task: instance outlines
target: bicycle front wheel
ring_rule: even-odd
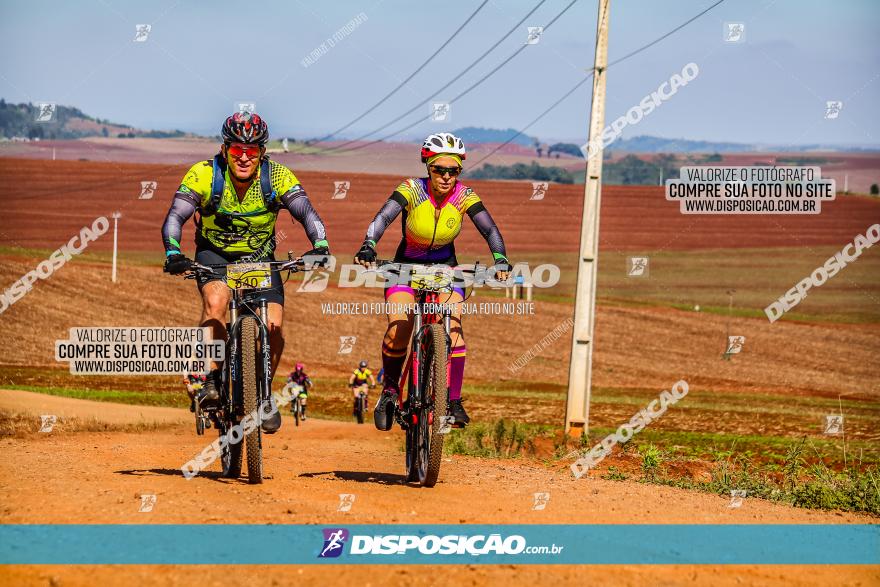
[[[445,330],[441,324],[430,324],[420,342],[422,362],[419,369],[419,388],[417,392],[420,406],[416,412],[417,418],[411,437],[415,454],[410,462],[415,466],[415,471],[410,471],[408,477],[426,487],[433,487],[438,480],[441,465],[444,435],[440,432],[447,409],[447,355]]]
[[[240,322],[242,367],[241,372],[245,415],[252,415],[257,417],[257,424],[251,432],[245,436],[247,458],[248,478],[249,483],[254,484],[263,483],[263,470],[261,442],[261,428],[259,422],[260,404],[258,380],[259,376],[258,369],[257,342],[259,330],[256,318],[252,316],[244,316]]]

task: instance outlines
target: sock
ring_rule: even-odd
[[[382,358],[384,373],[383,379],[385,387],[391,387],[398,390],[400,377],[406,358],[406,349],[400,350],[393,350],[383,343],[382,348]]]
[[[449,390],[450,388],[449,398],[451,401],[460,400],[463,381],[463,376],[466,357],[466,345],[461,345],[451,348],[449,376]]]

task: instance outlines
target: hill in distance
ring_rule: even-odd
[[[503,143],[509,140],[514,144],[530,147],[534,146],[540,139],[524,134],[517,135],[518,131],[512,128],[504,129],[505,130],[477,127],[462,127],[452,131],[453,134],[459,137],[467,144],[494,143]]]
[[[26,103],[12,104],[0,98],[0,136],[7,138],[20,137],[31,139],[74,139],[98,136],[128,138],[140,137],[157,138],[169,138],[193,136],[180,130],[168,131],[146,131],[124,124],[116,123],[89,116],[77,108],[61,105],[53,105],[49,107],[39,104]]]

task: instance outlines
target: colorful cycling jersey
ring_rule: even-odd
[[[461,231],[463,217],[465,213],[470,217],[482,235],[486,239],[495,258],[506,258],[505,247],[499,231],[479,197],[471,188],[458,181],[440,204],[434,196],[428,178],[409,178],[399,185],[371,223],[366,234],[365,242],[374,247],[396,216],[402,212],[402,239],[395,255],[395,262],[422,262],[457,264],[454,246],[454,240]]]
[[[224,189],[216,212],[209,214],[204,213],[212,194],[213,165],[211,161],[202,161],[192,166],[185,176],[177,192],[194,195],[198,199],[202,213],[197,225],[197,245],[205,246],[226,252],[252,253],[265,247],[273,236],[278,209],[271,210],[266,207],[259,180],[259,169],[244,197],[239,200],[226,168]],[[279,195],[288,193],[297,188],[301,189],[299,181],[290,169],[279,163],[270,160],[271,180],[272,189]]]
[[[289,376],[287,380],[295,384],[303,386],[306,390],[311,384],[311,381],[305,372],[292,371]]]
[[[472,206],[480,202],[478,195],[470,188],[458,181],[442,204],[438,204],[432,194],[427,178],[407,179],[394,190],[406,199],[403,214],[403,238],[398,250],[398,256],[406,260],[443,261],[454,257],[454,240],[461,230],[464,213]]]
[[[355,382],[360,384],[366,383],[368,379],[372,374],[370,369],[359,370],[361,369],[355,369],[353,373],[355,377]]]

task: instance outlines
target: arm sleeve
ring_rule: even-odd
[[[181,253],[180,240],[182,233],[182,226],[195,213],[198,203],[190,193],[178,191],[173,198],[172,203],[162,227],[162,237],[166,255]]]
[[[488,244],[496,262],[500,256],[507,258],[505,246],[501,234],[494,221],[482,203],[479,202],[474,204],[467,209],[467,213],[478,230]]]
[[[395,191],[382,207],[369,226],[364,240],[369,242],[375,247],[387,228],[406,207],[407,200],[403,195]]]
[[[281,196],[282,203],[290,213],[292,217],[298,221],[304,228],[308,238],[315,248],[322,247],[329,247],[327,240],[325,227],[318,214],[313,207],[305,191],[300,184],[298,184]]]

